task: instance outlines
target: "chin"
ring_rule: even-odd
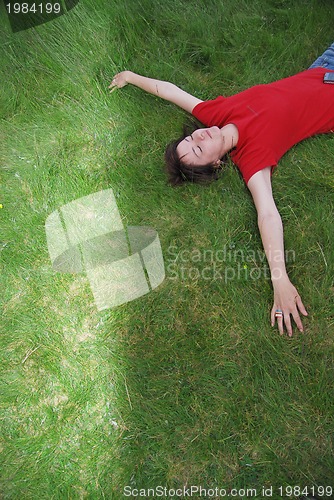
[[[216,135],[220,135],[221,130],[218,126],[214,126],[209,129],[213,132],[212,133]]]

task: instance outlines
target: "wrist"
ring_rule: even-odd
[[[280,283],[283,281],[289,280],[286,270],[278,267],[271,269],[271,280],[273,285]]]
[[[132,84],[133,82],[133,77],[134,73],[132,71],[126,70],[125,73],[125,79],[127,83]]]

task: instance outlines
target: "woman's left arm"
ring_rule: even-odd
[[[280,333],[283,334],[285,325],[288,335],[292,337],[292,332],[291,315],[299,329],[302,333],[303,327],[299,312],[305,316],[308,314],[296,289],[290,281],[286,271],[282,221],[273,198],[271,186],[271,168],[269,167],[258,172],[252,176],[248,183],[248,187],[252,195],[257,210],[258,218],[258,226],[271,273],[271,278],[274,291],[274,303],[271,312],[271,323],[273,327],[276,319],[275,314],[276,310],[281,310],[283,314],[283,318],[277,318],[278,326]]]

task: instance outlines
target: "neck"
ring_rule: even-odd
[[[237,127],[233,124],[228,124],[226,125],[219,130],[221,130],[222,138],[222,144],[223,154],[222,156],[227,153],[233,148],[237,145],[239,137],[238,131]]]

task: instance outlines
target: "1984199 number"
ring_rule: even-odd
[[[286,485],[288,486],[280,486],[278,489],[281,497],[294,497],[302,495],[306,495],[308,498],[308,495],[312,495],[312,497],[317,494],[317,497],[331,497],[332,499],[333,490],[332,486],[312,486],[310,487],[292,486]]]
[[[6,6],[8,14],[59,14],[61,11],[61,7],[60,3],[45,3],[47,4],[39,3],[33,3],[31,6],[27,3],[22,3],[16,2],[13,4],[8,3]]]

